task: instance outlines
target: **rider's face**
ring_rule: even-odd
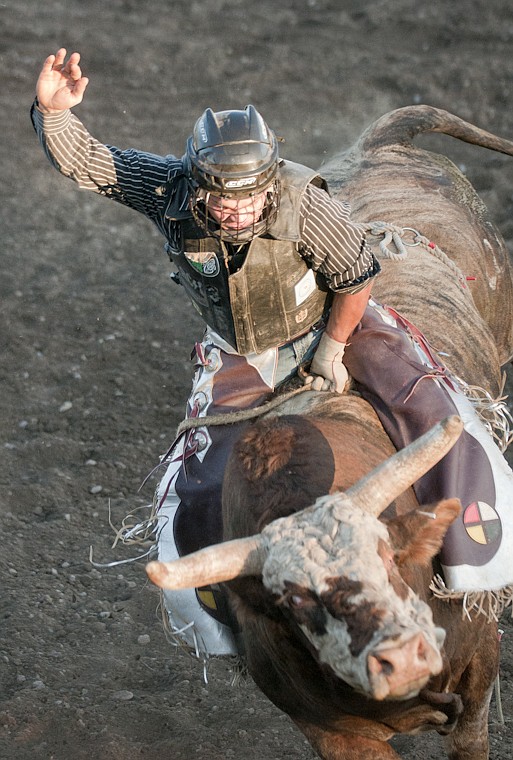
[[[237,199],[235,198],[225,198],[218,196],[210,195],[207,201],[207,207],[209,215],[224,229],[232,231],[245,229],[255,224],[261,216],[266,200],[266,191],[249,197]]]

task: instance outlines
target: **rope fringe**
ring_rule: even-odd
[[[159,604],[157,610],[160,614],[165,637],[168,643],[180,650],[193,659],[202,662],[204,684],[208,684],[209,666],[212,661],[221,662],[226,665],[230,674],[230,687],[238,687],[247,679],[248,675],[246,660],[242,655],[209,655],[204,644],[200,647],[200,636],[196,630],[195,622],[191,621],[180,628],[171,622],[169,613],[164,603],[164,596],[161,590]],[[185,631],[189,631],[193,637],[194,647],[190,647],[181,636]]]
[[[506,378],[504,372],[498,398],[494,399],[489,392],[480,387],[468,384],[459,377],[455,378],[463,393],[474,407],[477,414],[503,454],[513,440],[513,416],[507,403],[507,396],[503,394]]]
[[[498,622],[506,607],[512,607],[512,618],[513,616],[513,584],[499,589],[484,591],[458,591],[448,588],[440,575],[435,575],[431,581],[430,589],[435,597],[447,602],[456,601],[462,604],[462,618],[471,619],[482,614],[488,622]]]

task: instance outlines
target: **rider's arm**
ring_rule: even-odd
[[[332,390],[343,392],[348,376],[343,360],[346,345],[362,317],[368,302],[374,277],[379,273],[380,267],[366,244],[365,231],[362,226],[350,220],[350,205],[332,198],[324,191],[310,184],[303,199],[301,209],[301,253],[314,269],[323,274],[334,295],[327,327],[320,341],[311,365],[311,374],[306,380],[316,390]]]
[[[171,157],[163,157],[132,149],[124,150],[103,144],[92,136],[78,118],[68,110],[49,114],[41,112],[35,102],[31,113],[33,125],[49,160],[59,172],[73,180],[81,187],[105,195],[153,218],[162,203],[162,198],[158,189],[165,185],[170,167],[176,160]]]
[[[68,110],[55,113],[42,113],[36,100],[31,111],[32,123],[49,160],[60,173],[72,179],[82,188],[101,192],[102,188],[114,185],[118,180],[113,158],[107,147],[92,137],[80,121]]]
[[[335,293],[326,329],[326,333],[335,340],[341,343],[347,344],[351,335],[361,320],[366,309],[371,292],[372,284],[372,279],[364,288],[352,293],[339,292]]]
[[[380,272],[380,267],[366,243],[366,234],[364,228],[350,218],[350,207],[348,203],[332,198],[323,190],[313,185],[309,185],[303,198],[300,211],[301,225],[301,254],[315,271],[319,271],[324,277],[328,285],[333,292],[355,293],[366,288],[372,278]]]
[[[163,200],[160,188],[165,185],[169,172],[179,162],[171,156],[163,157],[136,150],[121,150],[104,144],[93,137],[79,120],[69,109],[81,102],[89,80],[82,75],[79,53],[72,53],[66,62],[66,50],[62,48],[54,55],[48,56],[43,65],[36,87],[37,98],[31,110],[32,121],[41,143],[51,163],[64,175],[75,181],[80,187],[106,195],[151,217],[156,217],[162,206]]]

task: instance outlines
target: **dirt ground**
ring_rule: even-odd
[[[189,352],[202,326],[172,282],[160,239],[149,223],[133,212],[78,190],[50,168],[33,135],[28,113],[41,61],[60,46],[80,50],[91,86],[78,113],[97,137],[112,144],[180,155],[193,122],[207,105],[217,109],[255,104],[285,141],[282,155],[315,167],[351,142],[369,122],[393,108],[419,102],[440,106],[503,136],[513,137],[513,4],[500,0],[419,3],[408,0],[158,0],[63,1],[7,0],[0,5],[1,262],[0,527],[0,758],[7,760],[126,760],[134,758],[275,760],[314,757],[300,734],[248,681],[232,688],[225,664],[212,663],[206,685],[199,664],[167,642],[159,619],[157,591],[146,582],[142,563],[97,571],[89,562],[90,545],[96,561],[122,560],[134,552],[113,548],[107,510],[118,525],[127,512],[151,500],[154,480],[139,493],[139,486],[167,446],[181,417],[190,381]],[[441,139],[438,147],[465,168],[509,243],[513,245],[513,159]],[[513,624],[505,616],[501,684],[505,725],[500,723],[495,699],[491,711],[491,757],[496,760],[513,757]],[[437,735],[398,742],[404,757],[419,760],[444,757]]]

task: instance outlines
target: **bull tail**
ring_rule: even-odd
[[[466,121],[447,111],[426,105],[402,107],[386,114],[371,125],[362,135],[361,146],[365,151],[396,144],[411,146],[415,137],[421,134],[432,132],[442,133],[463,141],[509,155],[513,155],[513,141],[501,138]]]

